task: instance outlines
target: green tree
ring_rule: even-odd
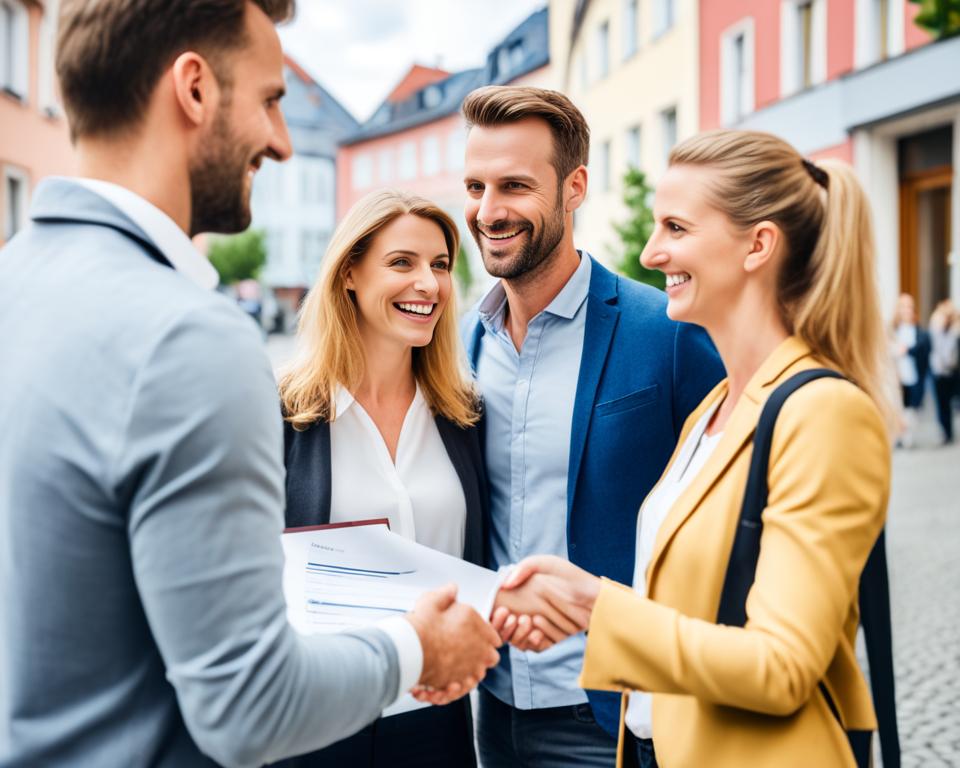
[[[247,279],[256,278],[266,262],[267,252],[264,233],[259,230],[249,230],[241,234],[217,239],[212,242],[209,249],[209,260],[219,274],[222,284],[231,284]]]
[[[640,256],[654,228],[654,218],[649,203],[652,191],[643,172],[631,166],[623,176],[624,194],[624,201],[630,213],[629,219],[622,223],[614,223],[614,227],[620,237],[621,243],[617,268],[620,273],[628,277],[661,289],[665,288],[665,277],[662,272],[645,268],[640,263]]]
[[[911,2],[920,6],[920,10],[914,19],[914,23],[928,31],[938,39],[945,38],[960,34],[960,0],[910,0]]]
[[[474,281],[470,263],[469,257],[463,245],[461,243],[458,254],[454,262],[453,272],[461,299],[469,297],[469,293]]]

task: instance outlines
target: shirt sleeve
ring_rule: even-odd
[[[225,766],[253,766],[318,749],[362,729],[398,696],[400,677],[397,648],[389,633],[376,628],[337,635],[302,637],[288,625],[282,590],[283,463],[281,415],[273,376],[255,327],[234,307],[226,302],[199,309],[173,322],[154,344],[136,378],[114,476],[118,500],[128,511],[127,525],[132,569],[144,610],[186,725],[201,751]]]
[[[417,684],[422,674],[423,660],[422,647],[417,632],[411,623],[404,617],[396,616],[384,620],[377,625],[379,629],[386,633],[396,648],[399,664],[399,680],[398,695],[404,694]]]

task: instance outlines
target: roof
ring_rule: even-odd
[[[426,67],[415,63],[408,72],[388,96],[387,101],[391,103],[398,103],[404,101],[418,91],[431,84],[447,79],[452,73],[441,69]]]
[[[287,72],[287,94],[281,103],[284,116],[290,130],[296,152],[301,154],[333,156],[340,141],[346,136],[356,131],[359,125],[355,118],[322,86],[307,73],[305,69],[289,56],[285,54],[284,61]]]
[[[548,7],[533,13],[507,35],[489,52],[484,66],[459,72],[427,82],[415,89],[401,89],[412,78],[426,77],[426,73],[440,73],[444,71],[422,67],[414,66],[368,120],[357,130],[342,141],[342,145],[351,145],[400,132],[441,119],[458,112],[466,95],[477,88],[486,85],[508,83],[549,63]]]

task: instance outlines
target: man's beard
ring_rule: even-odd
[[[251,224],[250,192],[245,183],[248,170],[253,160],[249,149],[241,145],[230,130],[225,109],[221,108],[205,142],[205,152],[191,165],[189,172],[192,206],[190,236],[203,232],[231,234],[245,230]]]
[[[539,231],[533,236],[533,225],[529,222],[521,222],[518,228],[527,234],[527,239],[512,258],[503,258],[495,256],[497,249],[483,235],[474,221],[470,228],[481,252],[486,271],[493,277],[512,280],[533,274],[542,266],[555,251],[564,236],[564,213],[558,196],[558,203],[549,219],[541,219]],[[516,226],[514,222],[504,222],[487,229],[492,234],[509,231]]]

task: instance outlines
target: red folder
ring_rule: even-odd
[[[389,531],[389,520],[386,518],[378,518],[376,519],[371,519],[351,521],[329,524],[289,528],[284,529],[283,533],[297,533],[320,530],[324,530],[367,525],[386,525]]]

